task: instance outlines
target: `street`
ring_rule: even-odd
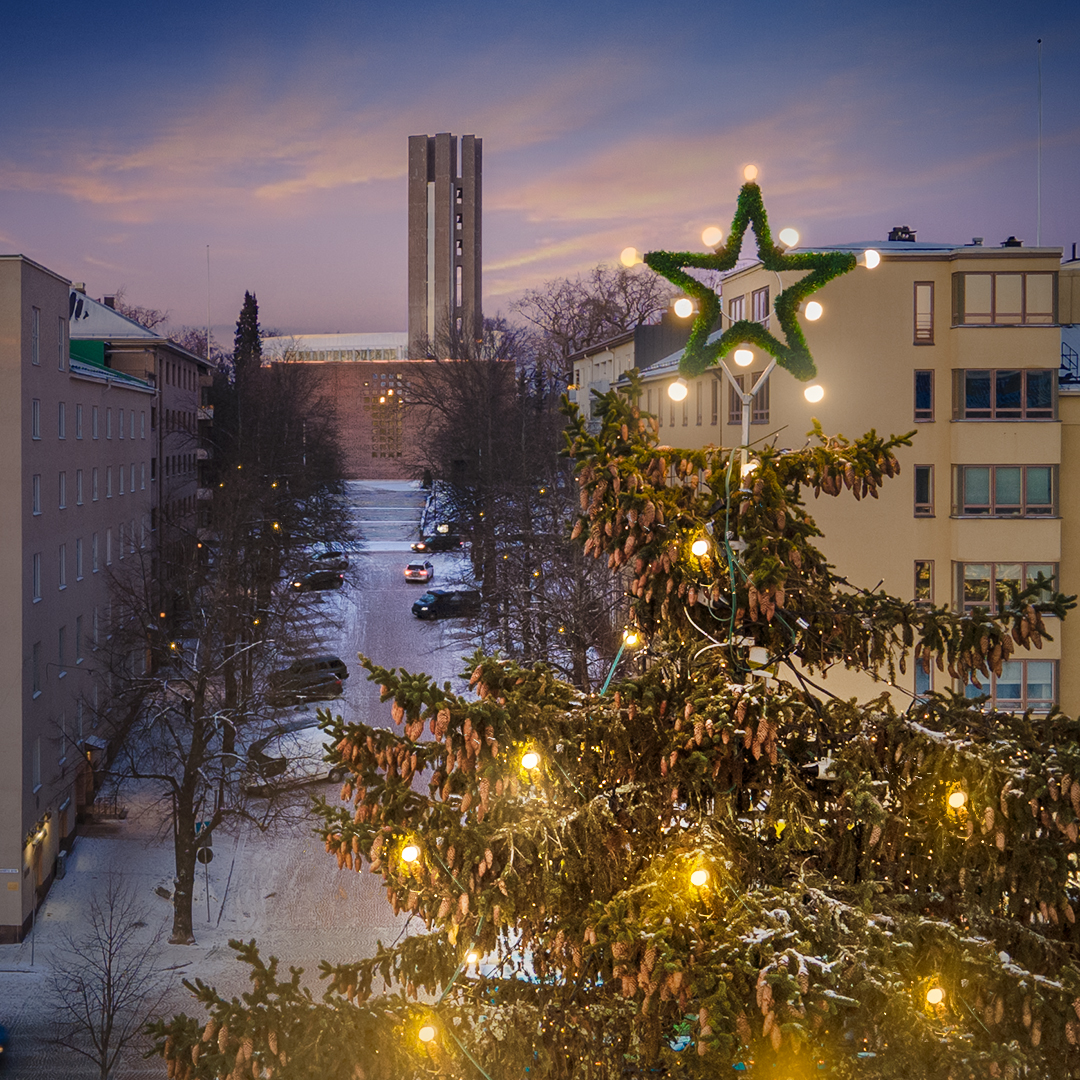
[[[125,821],[92,826],[75,844],[64,879],[56,882],[38,914],[35,932],[20,944],[0,946],[0,1021],[11,1033],[7,1069],[12,1076],[50,1078],[94,1076],[92,1063],[50,1043],[55,1017],[47,992],[50,963],[65,930],[77,933],[91,897],[111,872],[135,883],[147,910],[145,934],[159,934],[161,963],[175,970],[176,980],[165,1013],[196,1011],[196,1005],[179,980],[200,978],[229,995],[245,991],[244,974],[227,945],[229,938],[256,939],[264,955],[278,956],[283,974],[290,964],[304,968],[317,997],[321,993],[316,973],[319,960],[344,961],[373,952],[378,939],[388,942],[407,930],[405,917],[394,917],[378,877],[339,869],[307,825],[262,834],[253,828],[215,835],[213,861],[198,870],[194,907],[195,946],[168,945],[172,906],[166,897],[172,886],[172,852],[168,818],[150,790],[123,790],[129,813]],[[405,582],[402,569],[412,557],[408,544],[415,539],[425,494],[415,485],[401,483],[357,482],[348,484],[356,525],[364,540],[361,550],[352,552],[343,590],[318,594],[328,636],[320,650],[338,654],[351,668],[343,697],[329,704],[347,719],[391,727],[390,706],[378,704],[379,688],[366,680],[355,658],[362,651],[384,666],[421,670],[463,689],[456,677],[473,645],[458,623],[415,619],[409,607],[425,586]],[[161,1059],[143,1060],[134,1049],[116,1073],[117,1080],[165,1076]],[[467,561],[459,554],[434,554],[435,585],[446,585]],[[335,798],[336,785],[325,783],[311,789]],[[289,711],[290,717],[316,713],[314,704]]]

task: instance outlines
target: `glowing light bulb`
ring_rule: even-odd
[[[673,381],[668,387],[667,393],[672,400],[678,402],[684,400],[688,394],[688,385],[685,379],[680,376]]]
[[[736,364],[742,367],[746,367],[753,363],[754,355],[752,351],[748,348],[739,348],[734,351],[733,357]]]
[[[811,403],[818,403],[824,398],[824,388],[818,384],[814,384],[804,389],[804,396],[807,401]]]
[[[640,640],[640,636],[637,630],[629,628],[624,631],[623,635],[624,643],[631,648],[636,647]]]
[[[673,308],[675,315],[681,318],[688,318],[693,312],[693,305],[691,300],[685,297],[681,297],[675,301]]]
[[[419,858],[419,848],[414,844],[409,844],[402,848],[401,855],[402,860],[406,863],[413,863]]]
[[[474,950],[467,953],[466,959],[468,963],[474,964],[478,962],[479,958],[479,953]]]
[[[704,556],[708,551],[708,541],[702,538],[695,539],[691,546],[691,550],[692,554],[699,558]]]
[[[881,258],[880,253],[873,249],[866,249],[863,254],[864,264],[869,270],[875,268],[880,264]]]
[[[629,245],[621,251],[620,260],[623,265],[627,267],[631,267],[642,261],[637,249]]]
[[[436,1033],[434,1026],[427,1024],[420,1028],[417,1034],[419,1041],[426,1044],[434,1040]]]
[[[778,235],[781,242],[784,246],[789,248],[797,246],[800,238],[798,231],[793,228],[788,227],[781,230]]]
[[[704,229],[701,235],[702,242],[707,247],[714,248],[722,242],[723,238],[723,230],[716,226],[709,226]]]
[[[756,165],[750,164],[743,169],[743,176],[745,181],[750,182],[756,180],[758,173],[758,169]]]
[[[957,810],[963,807],[966,803],[967,799],[966,794],[962,791],[958,790],[951,793],[948,798],[948,804],[950,808]]]
[[[816,301],[809,301],[804,310],[805,317],[810,321],[815,321],[821,318],[823,311],[822,305]]]
[[[536,768],[539,763],[539,755],[534,751],[528,751],[522,756],[521,763],[523,768],[530,771]]]
[[[931,987],[926,993],[926,1000],[929,1004],[934,1005],[940,1004],[944,999],[945,995],[943,989],[939,987]]]
[[[706,884],[709,876],[708,871],[702,868],[698,868],[691,873],[690,878],[691,884],[700,888]]]

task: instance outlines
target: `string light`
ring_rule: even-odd
[[[744,167],[743,173],[744,181],[751,182],[757,179],[758,173],[757,165],[749,164]]]
[[[540,759],[538,753],[532,750],[528,750],[522,755],[521,762],[522,768],[528,771],[534,770],[539,764]]]
[[[620,257],[622,265],[629,268],[643,261],[638,250],[630,245],[622,250]]]
[[[703,868],[697,868],[690,874],[690,881],[693,886],[700,888],[704,886],[708,881],[709,875],[707,870]]]
[[[816,321],[821,318],[823,311],[822,305],[816,301],[810,301],[805,305],[804,314],[807,320],[812,321]]]
[[[939,987],[932,987],[926,991],[926,1000],[929,1005],[937,1005],[943,1002],[945,995],[944,990]]]
[[[701,237],[703,244],[707,247],[714,248],[720,245],[723,239],[723,230],[716,226],[708,226],[702,232]]]
[[[689,298],[681,297],[674,302],[673,308],[675,315],[681,318],[688,318],[694,313],[694,307],[692,302]]]
[[[820,402],[823,398],[825,393],[824,388],[819,384],[814,384],[804,389],[804,396],[807,401],[813,404]]]
[[[667,392],[670,398],[674,401],[678,402],[684,400],[688,394],[688,384],[684,377],[679,376],[669,384]]]
[[[880,264],[881,258],[880,253],[873,249],[866,249],[859,261],[868,269],[874,269]]]
[[[781,242],[785,247],[790,248],[797,246],[800,238],[798,231],[793,228],[789,227],[783,229],[779,232],[778,237]]]
[[[703,557],[707,554],[709,547],[708,541],[703,538],[696,538],[691,545],[691,550],[692,554],[699,558]]]
[[[407,844],[401,851],[401,858],[403,862],[410,864],[416,861],[419,857],[420,852],[418,846],[414,844]]]
[[[960,790],[954,790],[948,797],[948,804],[951,809],[958,810],[964,806],[967,800],[966,794]]]
[[[742,347],[735,350],[733,357],[736,364],[741,367],[746,367],[753,363],[754,357],[753,351],[746,347]]]
[[[434,1040],[436,1033],[434,1025],[426,1024],[419,1029],[417,1036],[419,1041],[426,1044]]]

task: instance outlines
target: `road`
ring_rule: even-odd
[[[340,870],[307,824],[265,835],[251,828],[215,837],[213,862],[198,875],[195,902],[195,946],[167,945],[172,906],[154,890],[171,890],[172,864],[167,822],[149,792],[130,791],[124,796],[131,809],[127,820],[81,835],[69,860],[66,878],[55,883],[39,914],[33,941],[0,947],[0,1020],[11,1032],[8,1075],[51,1080],[94,1076],[90,1063],[49,1043],[55,1022],[48,987],[53,962],[58,962],[65,932],[79,930],[90,899],[111,873],[135,884],[147,907],[145,934],[159,936],[161,961],[177,975],[166,1013],[199,1010],[178,979],[199,977],[230,995],[245,990],[242,970],[227,945],[229,938],[256,939],[264,953],[278,956],[285,972],[290,964],[304,968],[316,988],[318,960],[343,961],[371,953],[379,939],[387,943],[407,931],[405,919],[393,915],[378,877]],[[391,728],[389,707],[378,702],[378,687],[366,681],[354,658],[361,651],[383,666],[422,670],[463,689],[456,677],[473,645],[458,625],[446,621],[422,622],[411,615],[411,603],[424,587],[405,582],[402,569],[411,556],[408,543],[416,537],[424,495],[412,485],[359,481],[348,486],[354,520],[365,540],[361,550],[351,553],[346,586],[338,593],[323,593],[318,602],[327,650],[344,658],[352,670],[343,698],[331,705],[346,718]],[[133,1052],[115,1074],[116,1080],[139,1080],[166,1075],[159,1059],[144,1062]],[[433,554],[437,584],[447,584],[465,564],[461,555]],[[337,786],[322,784],[316,790],[331,798]],[[314,714],[315,705],[290,712]]]

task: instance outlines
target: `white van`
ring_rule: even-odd
[[[326,758],[326,750],[332,746],[329,735],[309,720],[282,726],[272,734],[252,743],[248,750],[247,771],[244,788],[246,793],[258,796],[268,795],[318,781],[340,782],[349,772],[344,765],[332,765]]]

